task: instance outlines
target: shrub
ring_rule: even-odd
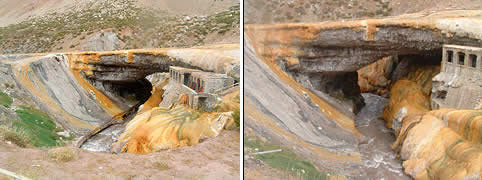
[[[30,141],[27,137],[24,132],[5,125],[1,125],[0,128],[0,139],[11,142],[22,148],[26,147],[30,145]]]
[[[238,128],[240,127],[240,110],[238,107],[234,112],[232,116],[233,116],[233,119],[235,123]]]
[[[170,168],[167,162],[160,162],[158,161],[154,163],[153,166],[154,167],[157,169],[162,170],[166,170],[170,169]]]
[[[48,152],[48,156],[50,160],[53,160],[57,162],[68,162],[73,160],[77,158],[78,156],[76,151],[71,147],[57,147],[59,148],[50,149]]]

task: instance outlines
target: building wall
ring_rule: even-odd
[[[169,74],[171,78],[171,81],[174,85],[179,87],[179,94],[186,94],[189,98],[189,106],[194,109],[202,110],[207,111],[213,111],[215,106],[219,103],[218,101],[218,97],[215,93],[218,91],[231,86],[234,84],[234,80],[232,77],[222,78],[202,78],[206,76],[198,77],[192,74],[192,72],[181,71],[171,68]],[[188,78],[195,83],[200,83],[191,88],[184,84],[184,79],[187,72],[192,75]]]
[[[207,93],[216,93],[217,91],[229,86],[232,86],[234,82],[234,79],[230,77],[229,78],[221,79],[211,79],[205,80],[204,89],[206,94]]]
[[[482,101],[482,48],[457,46],[444,46],[441,73],[440,73],[432,79],[432,92],[431,99],[432,109],[447,108],[470,109],[481,107]],[[459,51],[465,54],[464,63],[463,65],[458,64],[460,60],[458,55]],[[475,68],[473,66],[470,57],[471,54],[476,56]],[[449,55],[448,51],[452,51],[452,62],[449,62]]]
[[[441,71],[444,72],[460,76],[464,76],[464,78],[471,78],[480,79],[482,74],[482,49],[479,50],[475,49],[471,49],[467,48],[467,49],[451,47],[444,47],[443,54],[442,67]],[[458,54],[463,52],[465,55],[464,61],[464,65],[460,65],[459,62],[460,60]],[[472,67],[472,60],[470,59],[470,55],[476,55],[476,67]],[[448,62],[449,56],[448,50],[453,52],[452,57],[452,62]]]

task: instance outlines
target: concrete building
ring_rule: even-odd
[[[220,92],[234,85],[234,79],[226,74],[222,74],[209,72],[205,72],[200,70],[171,66],[169,72],[171,82],[177,84],[180,88],[180,93],[188,95],[189,101],[189,106],[195,109],[201,109],[207,111],[212,111],[215,105],[219,103],[219,99],[216,93]]]
[[[464,76],[464,78],[468,78],[481,79],[482,65],[482,48],[478,47],[473,47],[454,45],[444,45],[443,50],[443,55],[441,72],[443,72],[457,75],[458,76]]]
[[[433,84],[432,91],[432,109],[447,108],[452,108],[469,109],[480,108],[482,104],[482,47],[474,47],[455,45],[443,45],[443,55],[441,65],[441,72],[431,80]]]

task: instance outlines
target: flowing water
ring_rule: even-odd
[[[112,148],[112,144],[117,141],[119,136],[121,135],[125,128],[125,126],[121,124],[117,124],[109,127],[97,134],[88,139],[81,147],[83,149],[94,152],[99,152],[110,153]]]
[[[355,122],[357,129],[367,138],[366,142],[359,145],[359,148],[367,175],[369,179],[377,180],[384,179],[388,180],[393,179],[412,179],[403,173],[403,168],[400,160],[396,158],[396,154],[391,150],[391,145],[396,139],[393,131],[385,126],[385,121],[378,119],[378,117],[381,117],[383,112],[383,108],[388,104],[388,99],[372,94],[365,93],[361,95],[364,97],[366,105],[357,115]],[[361,178],[366,179],[367,177]]]

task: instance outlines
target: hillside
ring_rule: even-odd
[[[74,50],[107,50],[176,47],[188,47],[207,44],[232,43],[239,43],[239,4],[235,1],[210,1],[184,0],[180,2],[168,0],[164,1],[150,1],[144,0],[134,1],[128,0],[114,1],[110,0],[96,1],[89,1],[85,0],[73,1],[46,0],[31,2],[19,7],[17,1],[8,1],[2,2],[0,12],[0,41],[0,54],[46,52],[62,52]]]
[[[424,1],[414,0],[286,0],[244,0],[245,6],[244,13],[245,23],[250,24],[284,23],[293,22],[319,22],[331,20],[354,19],[378,17],[391,16],[395,16],[403,14],[419,12],[427,12],[441,10],[466,9],[481,9],[482,5],[479,0],[428,0]]]

